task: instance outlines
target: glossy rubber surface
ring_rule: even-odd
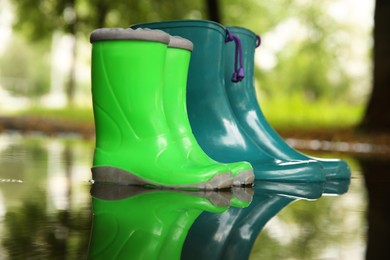
[[[234,35],[238,36],[241,42],[243,51],[243,63],[245,71],[245,78],[240,82],[235,83],[230,80],[233,69],[230,63],[234,62],[234,46],[228,44],[226,50],[225,84],[227,93],[231,107],[237,120],[249,136],[268,153],[275,158],[284,161],[293,161],[316,160],[322,164],[326,178],[335,178],[346,179],[350,178],[350,171],[349,167],[345,161],[337,159],[320,159],[307,156],[295,150],[286,143],[270,125],[264,116],[259,105],[256,97],[256,93],[254,85],[254,56],[256,47],[256,35],[250,30],[240,27],[227,27]]]
[[[214,160],[227,163],[243,161],[248,161],[253,165],[255,179],[291,181],[324,181],[324,176],[321,165],[313,160],[300,163],[286,163],[271,156],[252,140],[238,123],[229,102],[225,88],[225,49],[227,44],[225,43],[226,33],[225,28],[219,24],[208,21],[181,20],[133,25],[132,28],[149,28],[162,30],[172,35],[177,35],[190,40],[194,45],[189,70],[187,85],[187,111],[193,133],[201,148]]]
[[[156,42],[137,40],[105,40],[92,43],[92,91],[96,133],[96,145],[93,164],[93,172],[103,172],[98,167],[112,168],[114,179],[102,178],[106,182],[117,182],[123,184],[132,184],[132,180],[136,179],[138,184],[139,180],[145,184],[176,188],[189,188],[212,189],[230,187],[232,183],[231,174],[228,168],[219,164],[201,165],[190,160],[180,147],[177,138],[170,132],[163,108],[163,88],[165,61],[167,50],[167,44]],[[132,178],[121,178],[123,172],[127,172]]]

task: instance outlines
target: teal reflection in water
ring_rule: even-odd
[[[299,200],[285,208],[269,221],[258,236],[252,249],[250,259],[305,259],[360,260],[364,259],[365,243],[364,245],[365,227],[364,214],[365,206],[364,187],[360,177],[360,172],[356,172],[356,165],[354,165],[353,177],[350,184],[347,182],[329,182],[325,183],[323,196],[316,201]],[[346,192],[348,187],[348,192],[340,196],[334,196]]]
[[[324,184],[320,183],[284,183],[256,181],[254,187],[254,194],[252,203],[247,208],[232,208],[220,215],[204,213],[199,217],[191,228],[183,249],[183,259],[248,259],[254,243],[265,224],[281,210],[289,204],[300,199],[305,199],[309,200],[318,199],[322,194],[324,190]],[[348,185],[348,181],[339,186],[332,185],[332,190],[326,188],[327,193],[336,193],[340,194],[346,192]]]

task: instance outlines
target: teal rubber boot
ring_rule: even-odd
[[[193,46],[192,42],[180,37],[175,37],[171,36],[166,57],[165,72],[165,79],[163,95],[163,102],[165,114],[167,118],[169,126],[173,134],[181,140],[179,142],[183,149],[189,160],[204,165],[219,164],[213,160],[201,149],[192,132],[187,113],[186,102],[186,89],[188,70],[191,53]],[[229,168],[232,173],[233,181],[233,185],[237,186],[246,185],[252,185],[254,181],[254,176],[252,166],[247,162],[236,162],[224,165]]]
[[[316,160],[323,166],[326,179],[350,179],[350,170],[348,165],[345,161],[336,159],[320,159],[307,156],[297,151],[288,145],[277,133],[270,125],[264,116],[258,103],[254,86],[254,57],[256,45],[258,40],[256,35],[250,30],[240,27],[227,27],[231,33],[239,38],[242,48],[242,56],[243,66],[245,70],[245,76],[240,82],[233,82],[232,78],[233,70],[233,65],[236,58],[234,54],[234,44],[227,44],[226,51],[225,85],[230,104],[236,118],[247,134],[270,155],[275,158],[282,161],[293,161]]]
[[[217,23],[200,20],[185,20],[183,21],[171,21],[133,25],[132,28],[148,28],[162,30],[170,34],[183,37],[193,42],[194,46],[191,58],[187,83],[187,111],[193,133],[201,148],[213,159],[219,162],[228,163],[244,161],[250,162],[253,168],[256,180],[272,180],[298,182],[307,182],[324,181],[324,176],[321,165],[316,161],[294,162],[282,162],[270,156],[245,133],[238,123],[230,106],[224,85],[225,65],[225,52],[227,33],[224,27]]]
[[[116,29],[105,29],[96,29],[91,35],[92,51],[92,90],[93,104],[96,132],[96,144],[92,172],[93,180],[99,182],[107,182],[125,184],[153,185],[159,187],[207,189],[216,189],[230,187],[232,183],[231,174],[226,166],[216,164],[205,166],[188,160],[169,128],[163,109],[163,89],[165,60],[170,36],[162,31],[150,30]]]
[[[190,228],[197,217],[204,211],[220,213],[228,210],[227,206],[217,206],[210,201],[208,193],[218,193],[214,191],[206,193],[200,191],[196,192],[145,189],[141,187],[106,184],[93,184],[91,191],[93,216],[88,253],[88,259],[98,260],[115,259],[180,259],[183,244]]]

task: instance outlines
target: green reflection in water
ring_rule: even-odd
[[[227,210],[230,200],[224,206],[214,205],[207,195],[201,191],[197,192],[192,192],[168,190],[146,189],[134,186],[126,186],[103,184],[93,184],[92,190],[93,220],[89,253],[88,259],[180,259],[182,247],[189,229],[198,216],[204,211],[214,212],[218,213]]]

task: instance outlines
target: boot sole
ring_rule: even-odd
[[[255,178],[252,168],[247,170],[243,171],[238,174],[233,179],[233,186],[253,186],[253,185]]]
[[[92,178],[94,182],[105,183],[112,183],[126,185],[136,185],[153,187],[160,188],[183,189],[215,190],[230,188],[233,184],[233,180],[230,172],[226,173],[222,173],[215,176],[208,181],[199,183],[191,184],[163,184],[147,180],[140,177],[132,173],[115,167],[103,166],[95,167],[91,168],[92,174]]]
[[[92,184],[90,192],[93,197],[105,200],[119,200],[124,199],[135,196],[148,193],[158,192],[160,190],[145,188],[141,186],[120,185],[116,184],[98,183]],[[214,205],[223,207],[230,206],[231,202],[232,194],[230,191],[210,191],[206,190],[196,191],[173,190],[169,191],[179,193],[200,197],[207,199]]]

